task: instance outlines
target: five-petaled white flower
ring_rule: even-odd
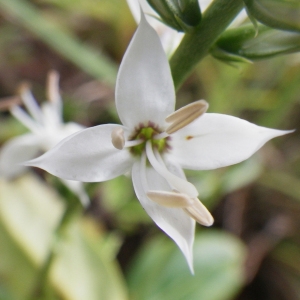
[[[289,132],[260,127],[235,117],[219,114],[205,113],[208,105],[205,101],[201,100],[186,106],[174,112],[175,94],[169,64],[157,34],[142,15],[140,24],[123,58],[118,74],[116,88],[116,104],[118,113],[123,125],[111,124],[101,125],[86,129],[67,138],[42,156],[27,163],[27,165],[39,167],[59,177],[87,182],[100,182],[114,178],[131,170],[133,184],[137,197],[146,211],[158,226],[175,241],[185,256],[191,270],[193,270],[192,247],[194,239],[195,221],[206,226],[212,225],[214,219],[198,198],[197,189],[185,178],[182,168],[197,170],[213,169],[238,163],[248,158],[267,141],[274,137],[285,134]]]
[[[49,150],[64,138],[80,130],[85,128],[77,123],[63,123],[62,116],[62,103],[59,91],[58,83],[59,79],[58,73],[51,71],[48,77],[48,101],[39,107],[27,85],[22,85],[20,92],[20,96],[22,101],[29,113],[28,115],[19,105],[14,105],[10,110],[11,114],[32,132],[14,138],[7,142],[2,148],[0,152],[0,175],[8,179],[16,177],[25,171],[26,168],[20,164]],[[89,202],[89,198],[84,190],[82,183],[77,181],[63,180],[63,183],[78,196],[83,205],[86,206]]]

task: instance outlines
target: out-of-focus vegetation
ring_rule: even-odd
[[[48,299],[63,300],[136,299],[267,300],[300,300],[300,133],[295,132],[271,141],[249,160],[234,166],[212,171],[186,172],[199,191],[200,198],[211,210],[216,221],[212,228],[197,227],[195,247],[195,276],[190,275],[186,262],[177,247],[155,225],[143,210],[135,196],[130,179],[125,176],[103,183],[85,184],[93,203],[84,211],[80,208],[77,198],[49,174],[33,169],[23,176],[12,181],[0,180],[0,300]],[[55,69],[61,74],[61,89],[64,101],[64,118],[88,126],[119,121],[115,112],[113,88],[117,67],[136,27],[125,0],[0,0],[0,144],[27,131],[6,111],[22,80],[30,81],[36,98],[42,101],[45,97],[45,81],[48,70]],[[209,111],[237,116],[262,126],[283,129],[300,129],[300,54],[258,61],[253,64],[241,63],[231,66],[209,57],[205,58],[177,93],[177,108],[203,97],[210,105]],[[71,215],[65,215],[73,206],[78,206]]]

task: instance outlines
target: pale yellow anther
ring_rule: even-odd
[[[193,198],[193,204],[185,208],[184,209],[185,212],[197,222],[205,226],[210,226],[213,224],[214,220],[212,216],[205,206],[203,205],[199,199],[195,198]]]
[[[22,102],[20,97],[18,96],[11,96],[13,97],[9,97],[1,98],[0,105],[0,111],[6,111],[17,105],[20,105],[21,103]]]
[[[171,134],[175,132],[189,124],[202,115],[207,111],[209,105],[208,104],[205,100],[199,100],[183,107],[179,109],[170,115],[165,119],[167,123],[172,123],[166,130],[167,134]]]
[[[59,73],[53,70],[48,73],[47,82],[47,97],[50,102],[52,102],[56,103],[60,101],[59,84]]]
[[[28,82],[26,81],[23,81],[18,87],[18,91],[17,91],[21,98],[24,94],[25,94],[29,92],[30,92],[31,86],[32,85]]]
[[[166,207],[181,208],[185,208],[189,206],[193,203],[192,199],[186,195],[181,193],[164,191],[148,191],[147,193],[147,197],[158,204]]]
[[[115,148],[121,150],[123,149],[125,144],[125,140],[124,131],[122,127],[118,127],[114,129],[111,134],[112,143]]]

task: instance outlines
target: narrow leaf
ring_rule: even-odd
[[[231,29],[222,34],[210,51],[213,56],[219,59],[229,61],[238,61],[243,59],[252,60],[264,59],[279,55],[292,53],[300,51],[300,34],[295,32],[290,32],[272,29],[266,26],[260,25],[256,35],[256,29],[251,25],[247,25],[235,29]]]
[[[248,11],[254,17],[259,21],[264,24],[277,29],[292,31],[300,31],[300,2],[297,0],[244,0]]]

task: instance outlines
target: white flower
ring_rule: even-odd
[[[207,226],[213,224],[213,218],[201,202],[197,199],[198,193],[195,187],[186,179],[181,167],[198,170],[213,169],[238,163],[248,158],[267,141],[274,137],[285,134],[289,132],[260,127],[238,118],[225,115],[204,113],[208,106],[206,102],[201,100],[186,106],[174,113],[175,93],[168,61],[156,33],[143,16],[140,24],[125,54],[118,73],[116,88],[116,104],[118,113],[123,125],[111,124],[101,125],[86,129],[67,138],[42,156],[26,164],[42,168],[59,177],[87,182],[100,182],[114,178],[131,170],[133,184],[137,197],[146,211],[158,226],[175,241],[185,256],[192,271],[192,248],[194,237],[195,221]]]
[[[128,5],[135,20],[138,24],[140,21],[140,5],[145,15],[147,20],[150,24],[155,30],[159,36],[164,49],[167,55],[171,55],[179,45],[184,35],[184,32],[179,32],[172,28],[159,21],[160,17],[151,7],[146,0],[127,0]],[[247,14],[244,8],[233,21],[230,26],[233,27],[240,25],[247,18]],[[207,8],[211,4],[212,0],[198,0],[199,4],[202,14]]]
[[[21,107],[15,105],[10,110],[12,115],[22,123],[31,132],[12,139],[3,146],[0,152],[0,176],[10,179],[22,174],[27,169],[20,164],[50,149],[63,139],[68,136],[84,128],[83,126],[75,123],[63,123],[62,116],[62,102],[60,96],[58,83],[59,77],[57,73],[53,71],[49,73],[48,82],[48,101],[39,107],[27,85],[23,85],[20,91],[20,96],[22,101],[29,113],[28,115]],[[89,199],[84,190],[81,182],[63,180],[64,184],[72,191],[76,193],[85,207],[89,203]]]

